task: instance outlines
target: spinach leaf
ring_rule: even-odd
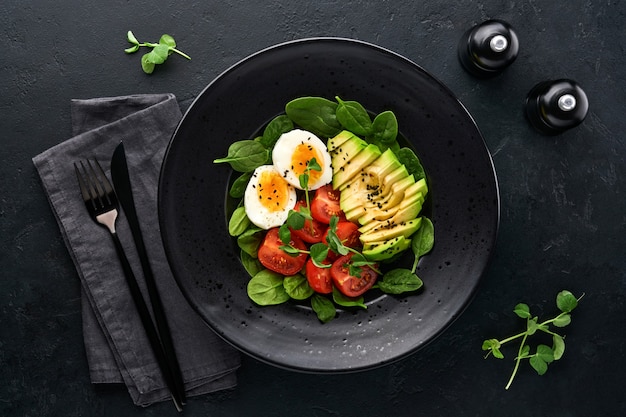
[[[390,146],[394,141],[395,143],[398,133],[398,123],[395,114],[391,111],[384,111],[376,116],[372,122],[371,131],[371,139],[373,144],[381,144]]]
[[[336,118],[343,127],[345,129],[357,135],[366,136],[370,134],[372,130],[372,121],[366,109],[359,103],[355,101],[344,101],[337,97],[336,98],[337,102],[339,103],[336,112]]]
[[[283,285],[284,276],[268,270],[262,270],[252,277],[247,286],[247,292],[250,299],[261,306],[281,304],[289,300],[290,298]]]
[[[288,116],[284,115],[280,115],[271,120],[270,123],[265,127],[262,137],[258,140],[270,151],[274,146],[276,142],[280,137],[284,133],[288,132],[294,129],[294,125],[292,121]]]
[[[301,274],[295,274],[297,275],[289,276],[285,277],[283,283],[285,290],[289,296],[293,299],[298,300],[304,300],[308,298],[313,295],[314,291],[309,285],[306,277]]]
[[[264,230],[255,226],[252,226],[240,235],[239,235],[237,239],[237,243],[240,249],[248,254],[253,258],[257,258],[258,249],[264,236]]]
[[[415,291],[419,289],[423,286],[422,280],[410,270],[402,268],[398,268],[387,272],[377,284],[377,287],[382,291],[391,294],[402,294],[402,293]]]
[[[434,227],[432,221],[426,217],[422,217],[420,227],[412,237],[412,249],[416,257],[420,257],[426,254],[431,251],[434,245]]]
[[[247,185],[252,175],[252,172],[247,172],[240,175],[233,183],[229,191],[229,195],[234,198],[241,198],[244,196]]]
[[[345,307],[359,307],[367,310],[367,306],[364,303],[364,297],[348,297],[341,293],[337,288],[333,287],[332,292],[333,301],[338,305]]]
[[[286,114],[294,123],[307,130],[317,135],[325,137],[332,137],[338,134],[342,130],[342,126],[337,120],[336,113],[337,103],[321,97],[301,97],[288,102],[285,107]]]
[[[336,314],[336,309],[333,303],[327,298],[318,294],[314,294],[311,298],[311,305],[313,310],[316,314],[319,320],[323,323],[328,322],[334,318]]]
[[[230,145],[227,157],[223,158],[215,159],[213,163],[229,163],[234,170],[240,172],[250,172],[268,162],[270,158],[269,150],[265,148],[263,144],[258,141],[250,140],[241,140]]]
[[[239,206],[233,213],[229,221],[228,229],[231,236],[239,236],[247,230],[251,223],[247,215],[243,206]]]
[[[395,154],[399,161],[406,167],[409,174],[413,174],[416,182],[417,181],[425,177],[425,171],[421,163],[418,158],[413,151],[409,148],[404,147],[398,150]]]
[[[426,217],[422,217],[420,227],[412,237],[411,246],[414,256],[414,261],[411,272],[415,274],[420,257],[431,251],[434,245],[434,227],[430,219]]]
[[[264,268],[258,259],[253,257],[246,252],[241,250],[240,254],[240,258],[243,266],[250,276],[250,277],[254,277],[257,273],[264,269]]]

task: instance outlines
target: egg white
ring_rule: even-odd
[[[307,187],[310,191],[332,182],[332,175],[331,158],[326,146],[317,136],[310,132],[299,129],[295,129],[281,135],[274,147],[272,154],[273,163],[276,169],[290,184],[299,189],[301,189],[298,173],[294,172],[294,164],[299,163],[293,160],[294,154],[299,145],[311,146],[315,151],[318,156],[316,160],[322,169],[321,174],[316,180],[310,179]],[[306,161],[299,161],[305,165],[306,167]]]
[[[284,179],[275,169],[274,165],[264,165],[255,169],[249,181],[244,194],[244,205],[246,214],[252,223],[261,228],[267,230],[271,228],[281,226],[287,219],[290,209],[294,208],[297,200],[296,189]],[[271,198],[271,192],[267,195],[269,198],[260,198],[259,193],[260,182],[264,175],[268,175],[273,174],[278,187],[283,187],[287,196],[286,201],[282,204]]]

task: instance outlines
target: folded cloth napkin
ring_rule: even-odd
[[[33,162],[39,174],[68,249],[78,272],[82,286],[82,311],[84,340],[92,383],[124,383],[135,404],[144,406],[170,398],[129,291],[123,271],[108,231],[91,220],[81,198],[73,166],[74,161],[97,158],[109,176],[110,159],[116,146],[123,140],[129,167],[137,212],[156,282],[159,289],[183,376],[188,397],[233,387],[236,383],[236,370],[240,363],[239,353],[209,329],[186,301],[173,278],[167,262],[160,236],[157,209],[157,186],[159,173],[167,144],[182,115],[175,96],[171,94],[152,94],[71,101],[72,126],[74,137],[34,157]],[[140,262],[123,211],[118,218],[117,231],[138,280],[143,284]]]

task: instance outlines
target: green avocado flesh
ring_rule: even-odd
[[[373,261],[382,261],[388,259],[401,252],[409,248],[411,244],[411,240],[401,235],[384,241],[371,242],[365,246],[362,252],[365,257]]]
[[[427,183],[423,178],[417,181],[399,161],[390,148],[381,153],[377,146],[366,142],[350,132],[344,131],[328,141],[328,149],[331,154],[333,170],[333,188],[341,191],[340,206],[347,219],[362,226],[358,229],[361,233],[360,239],[364,246],[363,254],[372,261],[380,261],[388,259],[410,247],[410,236],[419,229],[421,222],[419,215],[428,191]]]

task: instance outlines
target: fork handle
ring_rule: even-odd
[[[157,332],[151,316],[136,279],[119,238],[116,232],[112,230],[111,235],[115,244],[116,250],[122,266],[130,291],[149,341],[157,361],[176,407],[179,412],[183,411],[181,399],[175,394],[174,376],[169,364],[162,344]]]

